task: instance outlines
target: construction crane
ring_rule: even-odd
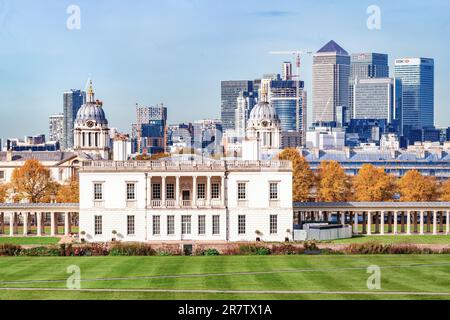
[[[300,106],[300,81],[301,59],[301,55],[312,55],[312,51],[300,50],[293,50],[289,51],[272,51],[268,54],[277,55],[293,55],[296,60],[296,74],[291,76],[297,78],[296,85],[296,131],[300,133],[300,126],[299,122],[300,114],[299,116]],[[302,146],[306,146],[306,133],[307,119],[307,115],[306,111],[307,111],[306,105],[302,102]]]

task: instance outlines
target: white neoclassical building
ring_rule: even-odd
[[[91,161],[83,162],[80,172],[80,205],[79,228],[82,236],[89,242],[109,241],[113,238],[125,241],[254,241],[259,238],[263,241],[284,241],[292,238],[293,217],[292,198],[292,170],[290,162],[276,161],[237,161],[229,162],[212,160],[207,162],[141,161],[116,162],[112,161]]]

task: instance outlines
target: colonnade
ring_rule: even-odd
[[[74,212],[28,212],[4,211],[0,213],[0,235],[18,236],[16,235],[26,236],[31,235],[42,236],[46,235],[53,236],[59,235],[58,229],[60,225],[60,220],[64,219],[63,230],[62,235],[69,236],[71,233],[73,224],[76,217]],[[50,227],[50,232],[46,232],[46,226]],[[22,226],[22,230],[19,233],[19,226]],[[9,226],[7,234],[6,231],[6,226]],[[34,228],[36,232],[32,232]]]

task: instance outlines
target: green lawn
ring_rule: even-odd
[[[368,236],[362,235],[347,239],[341,239],[330,241],[330,243],[339,244],[359,243],[372,242],[376,241],[384,244],[397,243],[424,244],[446,244],[450,245],[450,235],[398,235],[394,236],[388,235],[376,235]]]
[[[53,245],[58,243],[60,239],[56,237],[0,237],[0,244],[5,243],[19,245]]]
[[[240,299],[450,299],[450,255],[415,255],[343,256],[230,256],[208,257],[90,257],[56,258],[0,257],[0,299],[96,299],[223,299],[227,300]],[[300,293],[292,294],[271,292],[267,293],[213,293],[209,292],[189,293],[159,292],[94,292],[72,291],[3,291],[1,288],[64,288],[69,275],[65,272],[70,265],[77,265],[81,271],[81,289],[149,289],[172,290],[203,290],[300,291],[342,291],[336,294]],[[383,295],[374,290],[373,294],[363,295],[351,293],[369,291],[366,284],[368,278],[367,267],[375,264],[381,268],[381,281],[382,291],[449,293],[444,296]],[[34,280],[53,280],[53,282],[29,282]],[[147,278],[150,276],[161,276],[158,278]]]
[[[36,226],[31,226],[29,229],[29,234],[37,235],[37,230]],[[46,235],[50,235],[51,231],[51,227],[49,226],[44,226],[44,231]],[[64,227],[62,226],[58,226],[58,234],[63,235],[64,233]],[[79,226],[72,226],[71,228],[71,232],[74,233],[78,233],[79,228],[77,227]],[[4,233],[5,235],[9,235],[9,225],[5,225],[4,229]],[[22,226],[18,226],[17,230],[17,234],[20,235],[23,233],[23,228]]]

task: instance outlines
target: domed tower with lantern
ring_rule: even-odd
[[[78,111],[74,125],[74,146],[75,152],[87,155],[90,158],[97,160],[109,160],[111,157],[110,140],[108,124],[103,107],[103,103],[99,100],[95,100],[94,93],[91,80],[87,97],[87,101]]]
[[[279,151],[281,144],[281,126],[279,117],[274,107],[268,102],[269,80],[264,79],[261,84],[260,95],[261,98],[259,103],[253,108],[247,121],[246,138],[243,143],[243,158],[246,160],[262,160],[266,157],[276,153]]]

